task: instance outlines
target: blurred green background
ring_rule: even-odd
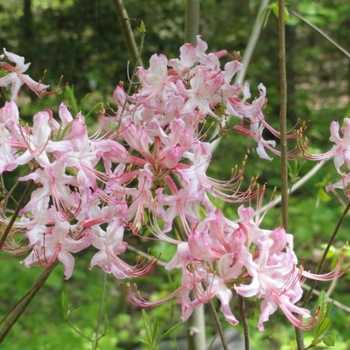
[[[127,83],[127,52],[112,1],[64,0],[0,0],[0,47],[25,57],[27,62],[33,62],[28,72],[33,79],[39,80],[47,69],[44,82],[54,88],[63,74],[63,82],[69,82],[80,100],[89,92],[88,105],[93,106],[98,100],[113,105],[111,96],[116,85],[121,79]],[[291,15],[286,29],[288,88],[288,122],[291,129],[299,120],[312,122],[306,134],[313,135],[312,147],[315,152],[326,152],[333,146],[328,142],[330,121],[350,117],[350,60],[310,27]],[[57,268],[11,332],[1,347],[8,350],[27,349],[88,349],[90,342],[77,334],[65,323],[61,302],[62,293],[66,293],[72,308],[78,310],[71,315],[71,321],[85,336],[92,337],[96,325],[104,274],[98,268],[88,269],[93,250],[77,254],[73,278],[64,282],[62,267]],[[324,186],[338,180],[333,165],[330,161],[319,172],[290,198],[290,232],[295,235],[295,250],[300,260],[305,257],[305,265],[314,271],[324,244],[332,233],[343,210],[339,199],[332,195],[327,196],[323,190]],[[143,19],[147,30],[142,58],[145,65],[153,53],[163,53],[169,58],[177,57],[184,40],[184,0],[163,1],[153,0],[129,0],[125,2],[137,42],[141,39],[137,29]],[[260,1],[201,0],[200,33],[209,46],[209,52],[224,49],[244,54],[259,6]],[[267,88],[268,105],[265,111],[269,122],[278,129],[279,101],[277,20],[272,14],[262,32],[245,79],[250,83],[253,98],[258,95],[257,86],[261,81]],[[128,304],[120,293],[119,281],[108,275],[104,311],[108,324],[108,333],[100,341],[99,349],[132,349],[145,334],[140,310]],[[259,182],[268,186],[266,202],[273,187],[279,185],[279,159],[275,156],[272,162],[260,160],[254,152],[255,144],[247,145],[247,140],[240,135],[232,134],[221,142],[219,150],[215,153],[209,175],[222,179],[227,179],[233,166],[241,163],[244,154],[249,151],[246,179],[259,174]],[[289,5],[323,30],[349,51],[350,3],[340,0],[302,1],[290,1]],[[0,310],[1,316],[25,293],[41,272],[41,267],[25,269],[18,263],[23,257],[8,259],[1,259],[0,298]],[[260,304],[252,302],[248,312],[256,310],[251,322],[252,345],[260,348],[291,349],[294,331],[281,312],[271,317],[266,333],[258,333],[255,327]],[[168,276],[158,267],[152,275],[141,279],[138,284],[145,298],[157,299],[167,294],[178,282],[178,276]],[[29,121],[36,112],[47,107],[56,112],[60,102],[64,100],[64,93],[40,100],[23,88],[18,102],[23,120]],[[349,329],[350,321],[349,314],[333,306],[331,332],[337,336],[337,349],[350,349]],[[175,302],[148,311],[150,318],[159,317],[161,329],[165,330],[179,321],[180,313]],[[338,280],[332,297],[344,304],[349,303],[349,273]],[[261,227],[272,229],[281,223],[278,205],[268,213]],[[348,239],[350,223],[347,217],[338,235],[335,248],[341,248]],[[290,164],[297,170],[295,177],[304,176],[315,164],[299,160]],[[162,251],[162,260],[172,255],[171,248],[159,244],[152,249],[153,256]],[[235,219],[236,206],[218,203],[230,218]],[[208,336],[215,334],[213,322],[208,316]],[[185,334],[184,326],[175,331],[177,336]],[[331,255],[327,268],[331,268],[334,261]],[[330,285],[325,283],[317,287],[326,289]]]

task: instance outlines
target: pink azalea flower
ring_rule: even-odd
[[[91,261],[91,267],[98,265],[102,267],[104,271],[108,273],[112,273],[115,277],[119,279],[129,277],[126,273],[130,267],[126,268],[126,264],[117,256],[125,251],[127,246],[127,242],[123,242],[124,231],[124,227],[118,224],[118,223],[115,219],[108,227],[106,232],[101,229],[98,230],[98,233],[94,239],[92,245],[100,251],[94,255]]]
[[[70,278],[72,274],[74,266],[74,259],[71,253],[76,253],[87,248],[90,244],[88,240],[84,237],[76,239],[71,235],[69,222],[57,220],[51,232],[43,235],[42,247],[35,246],[30,254],[22,263],[24,266],[28,267],[34,263],[38,262],[44,266],[52,264],[57,259],[65,266],[65,274],[66,280]]]
[[[38,168],[34,172],[20,178],[19,181],[25,181],[30,180],[43,185],[32,192],[31,199],[22,210],[22,212],[29,211],[33,211],[37,204],[37,202],[46,197],[51,197],[56,210],[60,213],[60,216],[63,220],[67,218],[68,213],[72,212],[79,213],[80,207],[80,200],[77,196],[77,192],[71,190],[70,186],[75,187],[79,184],[74,176],[66,174],[66,160],[62,158],[48,165],[43,169]]]
[[[200,201],[200,197],[197,191],[191,184],[183,188],[178,190],[174,182],[170,177],[166,177],[165,181],[168,185],[170,190],[173,193],[170,195],[165,195],[163,192],[164,188],[158,188],[156,191],[157,198],[157,202],[159,206],[166,206],[167,208],[161,216],[165,222],[163,232],[168,232],[172,229],[173,221],[175,217],[180,217],[184,227],[186,234],[190,232],[188,221],[192,223],[197,223],[199,220],[198,216],[195,213],[195,204]]]
[[[335,121],[332,122],[330,126],[330,131],[331,135],[329,139],[336,144],[327,153],[319,154],[309,154],[307,150],[301,145],[302,150],[304,156],[308,159],[320,161],[329,159],[334,158],[334,164],[338,173],[342,174],[341,167],[344,163],[349,170],[350,168],[350,119],[345,117],[344,122],[344,126],[340,128],[339,123]],[[340,130],[343,134],[343,138],[340,137],[339,132]]]
[[[192,148],[194,153],[187,153],[188,158],[192,161],[193,164],[180,166],[177,168],[177,172],[182,176],[182,181],[186,186],[192,182],[194,183],[193,187],[196,187],[199,194],[203,193],[202,202],[206,207],[208,209],[212,207],[205,197],[205,192],[207,192],[228,202],[243,202],[247,197],[256,195],[252,192],[247,191],[243,192],[238,191],[239,186],[242,179],[240,172],[232,173],[232,177],[227,181],[219,181],[209,177],[206,174],[212,156],[210,148],[210,144],[198,141],[194,141]]]
[[[40,166],[44,167],[50,164],[48,153],[51,154],[68,152],[73,147],[69,141],[61,141],[55,142],[51,140],[52,134],[52,130],[50,122],[53,117],[51,111],[48,110],[37,113],[33,118],[34,123],[32,128],[26,127],[21,129],[21,135],[18,135],[18,141],[22,143],[22,148],[26,151],[18,157],[15,162],[18,165],[28,164],[34,157]]]
[[[338,122],[332,121],[330,128],[331,135],[329,140],[335,143],[332,149],[323,155],[322,159],[328,159],[334,156],[334,164],[338,172],[342,174],[340,168],[344,163],[349,170],[350,168],[350,119],[345,117],[344,122],[344,126],[340,128]],[[343,135],[343,138],[341,138],[339,134],[340,129]]]
[[[26,72],[29,67],[30,63],[24,64],[24,57],[19,56],[3,49],[5,55],[11,62],[15,63],[15,67],[6,62],[0,62],[0,67],[9,71],[10,73],[4,77],[0,78],[0,87],[6,87],[10,84],[12,84],[11,90],[12,96],[12,101],[16,101],[20,88],[24,84],[25,84],[40,97],[40,91],[48,88],[50,86],[36,82],[28,75],[22,73]]]
[[[62,103],[61,104],[58,109],[59,115],[60,118],[62,123],[62,127],[65,128],[73,121],[73,118],[66,105]]]

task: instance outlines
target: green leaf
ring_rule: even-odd
[[[0,68],[0,78],[1,78],[9,74],[9,71],[2,68]]]
[[[278,2],[274,2],[264,8],[261,12],[259,18],[259,20],[263,21],[263,26],[265,29],[269,17],[271,12],[273,12],[278,19],[279,15],[279,7]],[[289,17],[289,12],[287,8],[288,7],[284,7],[284,20],[287,21],[288,21]]]
[[[314,346],[321,342],[324,339],[325,335],[324,335],[329,326],[330,320],[330,318],[328,318],[328,315],[332,306],[332,303],[328,303],[327,293],[326,295],[325,291],[321,291],[317,301],[318,306],[319,304],[318,320],[318,324],[314,334],[314,337],[312,341],[312,345]]]
[[[323,202],[328,202],[331,198],[326,191],[322,188],[320,188],[318,192],[318,199],[319,199]]]
[[[166,331],[158,340],[157,344],[165,337],[171,333],[176,329],[183,323],[180,322],[178,323]]]
[[[97,110],[102,108],[103,107],[103,103],[102,102],[98,102],[100,103],[95,104],[88,113],[85,117],[85,119],[88,119],[92,113],[93,113]]]
[[[67,319],[69,314],[69,313],[68,296],[67,291],[63,291],[61,297],[61,302],[63,310],[64,319]]]
[[[335,336],[331,335],[328,335],[324,336],[322,340],[323,340],[323,343],[327,346],[334,346],[335,344]]]
[[[81,106],[80,110],[82,113],[83,115],[85,111],[85,105],[86,101],[90,94],[86,94],[84,98],[82,99],[80,104]]]
[[[67,86],[65,90],[66,96],[74,113],[77,114],[79,112],[77,103],[76,99],[74,95],[74,87]]]
[[[152,344],[155,345],[159,343],[159,339],[157,342],[157,334],[158,330],[159,320],[160,319],[156,318],[153,326],[152,340]]]
[[[146,33],[146,29],[145,25],[143,21],[141,21],[140,26],[136,29],[138,29],[141,35],[145,35]]]
[[[318,312],[322,315],[326,312],[328,301],[326,293],[324,290],[322,290],[319,295],[317,302],[317,303],[320,307],[320,312]]]
[[[273,2],[275,3],[271,3],[270,6],[272,11],[278,19],[279,13],[278,6],[278,2]]]
[[[289,17],[289,12],[287,8],[288,7],[284,7],[284,20],[287,21],[288,21],[288,20],[290,16]]]
[[[150,347],[153,345],[148,341],[144,339],[140,338],[138,340],[143,344],[148,345],[146,346]]]
[[[60,141],[64,139],[65,135],[71,126],[71,125],[73,122],[73,120],[70,122],[62,129],[62,125],[60,128],[54,138],[55,141]]]
[[[312,346],[315,346],[321,342],[323,340],[316,338],[318,339],[314,338],[311,343]],[[311,348],[311,346],[307,347],[310,348]]]
[[[143,308],[142,311],[143,322],[145,326],[147,335],[150,342],[151,344],[152,342],[152,335],[150,321],[148,316],[145,310]]]
[[[271,10],[270,6],[266,6],[261,12],[259,16],[259,21],[262,21],[263,23],[263,28],[265,28],[267,24],[271,11]]]
[[[70,316],[74,313],[80,309],[71,310],[71,303],[70,305],[68,299],[68,295],[67,291],[63,291],[61,297],[61,302],[63,310],[63,316],[65,321],[67,321]]]
[[[315,339],[317,339],[321,338],[322,334],[326,331],[329,325],[330,321],[330,320],[327,316],[319,325],[317,328],[315,335]]]

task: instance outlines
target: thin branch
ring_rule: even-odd
[[[285,28],[284,12],[285,8],[284,0],[278,0],[278,16],[279,60],[280,97],[280,119],[281,163],[281,201],[282,223],[285,230],[288,231],[288,159],[287,152],[288,154],[287,141],[287,86],[286,63]],[[295,327],[295,333],[298,350],[304,350],[304,342],[302,332],[298,327]]]
[[[136,44],[133,32],[131,28],[130,21],[122,0],[112,0],[117,14],[118,20],[122,29],[123,34],[127,47],[128,52],[130,57],[133,64],[137,66],[143,66],[142,61],[139,54],[139,51]]]
[[[239,309],[241,320],[243,326],[244,332],[244,336],[245,350],[249,350],[250,348],[249,328],[245,314],[245,298],[240,295],[238,296],[239,300]]]
[[[39,291],[46,281],[56,266],[58,265],[59,261],[55,261],[55,262],[46,268],[39,277],[30,289],[16,304],[2,319],[0,322],[3,325],[0,331],[0,344],[2,343],[13,326],[25,311],[30,303],[34,297]]]
[[[350,307],[341,303],[338,301],[332,298],[327,295],[327,299],[328,303],[333,303],[333,305],[342,310],[348,313],[350,313]],[[311,287],[307,285],[303,284],[302,287],[304,289],[308,291],[310,291],[311,289]],[[312,291],[312,294],[314,294],[319,297],[320,293],[318,290],[314,289]]]
[[[94,341],[91,338],[85,335],[77,328],[67,319],[65,320],[66,322],[69,326],[70,327],[80,336],[92,343]]]
[[[228,350],[228,347],[225,338],[223,329],[212,301],[211,299],[208,304],[211,312],[214,319],[215,324],[221,340],[223,348],[223,350]]]
[[[279,116],[280,118],[281,162],[281,199],[282,219],[282,223],[286,231],[288,231],[288,177],[287,136],[286,138],[287,131],[286,127],[287,111],[287,88],[286,65],[285,42],[285,33],[284,10],[284,0],[279,0],[278,32],[279,34],[279,70],[280,92],[280,112]]]
[[[321,35],[325,38],[331,43],[338,49],[342,52],[349,58],[350,58],[350,53],[344,48],[340,45],[324,32],[319,28],[315,25],[310,22],[298,13],[296,11],[290,10],[289,9],[290,13],[291,13],[303,21],[315,30]]]

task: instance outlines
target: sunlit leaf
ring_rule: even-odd
[[[146,330],[147,336],[150,342],[151,344],[152,342],[152,334],[150,322],[149,318],[145,310],[144,309],[140,310],[142,311],[143,322]]]
[[[336,339],[335,336],[331,335],[327,335],[322,338],[324,339],[322,339],[324,344],[328,346],[334,346],[335,344]]]

